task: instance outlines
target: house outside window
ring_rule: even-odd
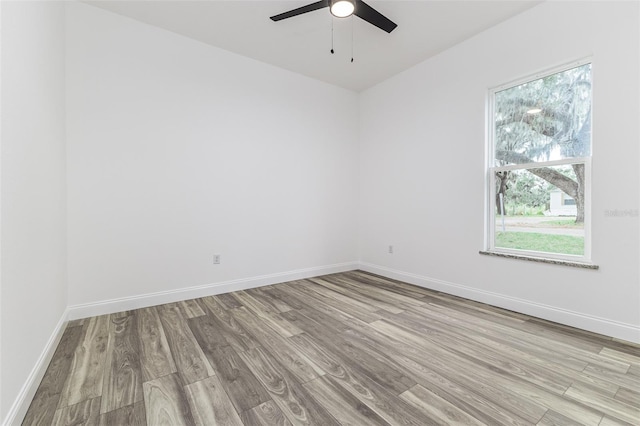
[[[488,152],[487,251],[534,257],[585,262],[590,262],[591,113],[592,97],[591,62],[582,61],[490,90]]]

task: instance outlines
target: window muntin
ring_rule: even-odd
[[[542,257],[586,261],[590,260],[590,238],[589,228],[591,141],[591,63],[580,63],[491,92],[489,121],[490,131],[489,145],[488,236],[488,250]]]

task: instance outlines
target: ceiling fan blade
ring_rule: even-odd
[[[389,33],[394,30],[398,26],[396,24],[377,11],[373,8],[361,0],[356,0],[356,5],[354,13],[355,15],[368,22]]]
[[[302,14],[317,10],[329,6],[329,0],[323,0],[298,8],[270,17],[270,20],[277,21],[293,17]]]

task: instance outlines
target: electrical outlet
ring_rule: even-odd
[[[389,254],[393,254],[394,250],[393,252],[393,245],[389,245],[388,248],[388,252]]]
[[[213,264],[220,264],[221,262],[221,256],[219,254],[215,254],[214,256],[213,254]]]

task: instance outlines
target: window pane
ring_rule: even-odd
[[[535,80],[495,93],[494,112],[494,141],[495,165],[520,164],[590,156],[591,136],[591,63]]]
[[[584,163],[564,166],[554,166],[539,168],[496,172],[495,229],[495,248],[502,248],[571,255],[584,255]]]

